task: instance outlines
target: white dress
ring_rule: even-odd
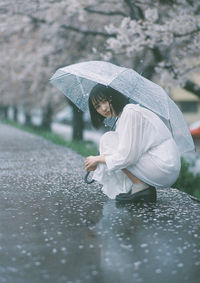
[[[117,194],[128,192],[132,184],[131,180],[126,175],[121,169],[125,168],[142,181],[157,188],[166,188],[171,186],[177,179],[180,171],[180,154],[170,131],[161,119],[151,111],[145,108],[135,104],[127,104],[124,108],[116,124],[116,130],[107,132],[101,137],[100,141],[99,150],[100,154],[104,154],[106,163],[99,163],[93,175],[93,179],[103,185],[102,190],[109,198],[114,199]]]

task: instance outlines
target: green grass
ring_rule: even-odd
[[[181,170],[179,176],[179,177],[173,187],[174,187],[191,195],[196,197],[196,198],[200,199],[200,174],[195,174],[195,175],[189,170],[190,164],[187,162],[182,158],[181,159]]]
[[[78,141],[74,140],[70,141],[66,141],[63,137],[50,131],[42,129],[38,127],[31,127],[19,124],[19,123],[13,121],[7,120],[2,120],[1,122],[8,125],[15,127],[33,134],[38,135],[46,139],[51,141],[56,144],[60,145],[65,146],[75,151],[79,154],[85,157],[91,155],[96,155],[98,154],[98,150],[95,144],[91,141]]]

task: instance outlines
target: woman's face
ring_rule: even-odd
[[[101,100],[103,101],[94,102],[96,101],[92,102],[94,107],[99,114],[106,118],[114,116],[114,111],[112,107],[108,101],[106,100]]]

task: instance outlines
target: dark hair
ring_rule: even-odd
[[[94,86],[89,95],[89,100],[88,100],[90,115],[92,124],[96,129],[100,128],[105,117],[101,115],[98,113],[93,105],[93,102],[98,103],[104,100],[108,101],[111,106],[112,104],[112,107],[116,115],[119,115],[120,113],[123,109],[125,105],[129,103],[129,98],[125,96],[120,92],[108,86],[100,85],[102,84],[98,84]]]

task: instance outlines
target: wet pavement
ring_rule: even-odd
[[[68,283],[97,282],[103,283],[118,282],[172,283],[187,282],[196,283],[200,282],[200,203],[191,199],[188,195],[175,189],[158,190],[158,200],[156,204],[146,205],[138,205],[128,204],[120,206],[102,194],[98,184],[86,185],[83,180],[84,172],[84,158],[67,148],[53,144],[41,138],[14,128],[0,124],[0,234],[0,283],[17,283],[48,282],[57,283],[64,282]]]

